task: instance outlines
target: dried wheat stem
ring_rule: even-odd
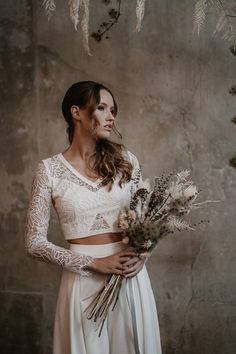
[[[69,0],[69,3],[70,17],[74,25],[74,27],[76,31],[78,30],[79,18],[80,1],[81,0]]]
[[[137,32],[139,32],[141,28],[141,23],[144,16],[145,4],[145,0],[137,0],[136,9],[137,22],[135,30]]]
[[[83,37],[83,44],[86,51],[89,56],[93,56],[92,55],[90,51],[88,39],[89,39],[89,8],[90,0],[81,0],[81,5],[83,8],[83,16],[81,21],[81,25]]]

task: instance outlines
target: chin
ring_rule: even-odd
[[[110,138],[111,134],[110,132],[104,132],[102,133],[97,135],[97,138],[100,139],[106,139]]]

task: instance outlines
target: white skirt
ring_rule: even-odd
[[[99,290],[103,287],[109,275],[102,274],[94,272],[88,277],[80,275],[76,273],[63,270],[57,303],[54,327],[53,354],[157,354],[161,354],[161,345],[159,327],[155,301],[148,274],[145,265],[143,269],[135,276],[131,278],[123,278],[118,300],[113,311],[110,309],[108,316],[106,320],[100,337],[98,336],[97,323],[87,319],[88,314],[85,310],[94,298]],[[118,252],[127,246],[120,242],[101,245],[87,245],[71,244],[69,248],[75,252],[90,255],[97,258],[107,256]]]

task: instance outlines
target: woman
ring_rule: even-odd
[[[26,248],[29,255],[47,262],[60,265],[63,269],[55,316],[53,354],[160,354],[161,350],[158,322],[153,294],[144,261],[138,258],[135,253],[122,242],[122,233],[117,221],[121,210],[129,205],[131,196],[142,182],[139,164],[136,157],[125,149],[123,145],[112,142],[109,138],[112,130],[117,132],[114,121],[117,114],[117,104],[110,90],[103,85],[92,81],[82,81],[71,86],[66,93],[62,105],[62,111],[68,126],[69,147],[63,152],[40,161],[33,179],[30,203],[27,215],[25,242]],[[117,303],[113,311],[110,310],[100,338],[97,331],[97,324],[87,318],[86,309],[112,273],[124,276]],[[70,244],[70,250],[55,245],[47,240],[47,235],[51,201],[57,213],[65,238]]]

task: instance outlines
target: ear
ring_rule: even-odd
[[[81,120],[80,113],[80,108],[78,106],[74,105],[70,107],[70,109],[72,117],[79,121]]]

